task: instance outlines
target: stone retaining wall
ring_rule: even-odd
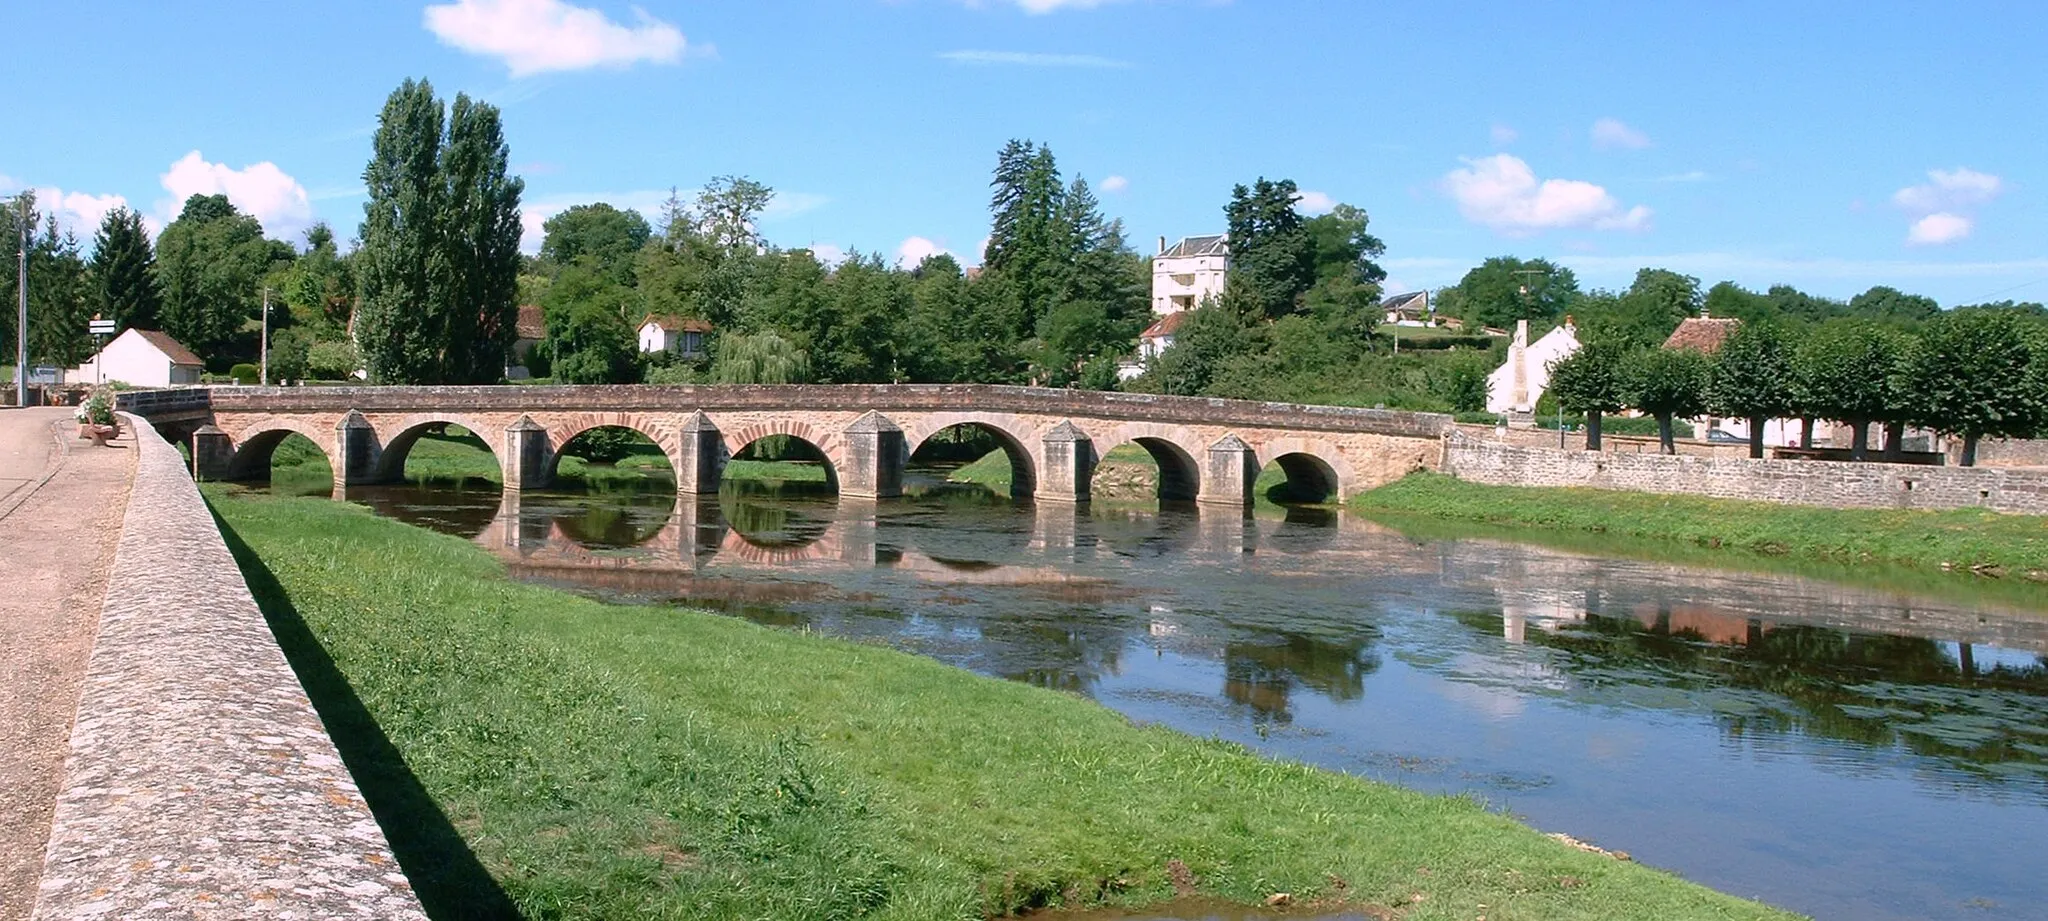
[[[74,728],[34,918],[38,921],[110,918],[245,918],[256,917],[425,919],[385,839],[259,610],[177,451],[132,414],[126,420],[140,447],[136,473]]]
[[[2001,512],[2048,515],[2048,471],[1797,460],[1755,460],[1548,449],[1482,442],[1454,433],[1447,441],[1443,469],[1462,480],[1499,485],[1583,487],[1719,497],[1825,507],[1884,508],[1932,510],[1981,507]]]

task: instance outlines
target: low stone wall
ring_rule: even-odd
[[[1759,460],[1576,451],[1526,447],[1478,441],[1454,432],[1446,444],[1444,471],[1464,480],[1497,485],[1583,487],[1754,500],[1823,507],[1937,510],[1976,507],[2011,513],[2048,515],[2048,471],[1794,460]]]
[[[1495,426],[1469,423],[1457,423],[1456,428],[1463,437],[1482,442],[1504,443],[1515,446],[1556,449],[1559,441],[1556,429],[1528,428],[1509,428],[1504,431]],[[1747,443],[1712,442],[1677,436],[1674,440],[1674,450],[1678,455],[1723,458],[1743,458],[1747,456]],[[1661,441],[1655,436],[1630,435],[1607,432],[1602,436],[1603,450],[1610,453],[1661,453]],[[1566,432],[1566,449],[1581,448],[1585,443],[1584,431]],[[1690,433],[1691,427],[1681,422],[1678,431]]]
[[[129,415],[140,448],[135,478],[78,711],[34,917],[38,921],[111,918],[234,918],[259,917],[425,919],[381,831],[264,620],[178,453],[140,419]]]
[[[1975,464],[1985,467],[2048,467],[2048,439],[1987,439],[1980,440]],[[1948,438],[1946,453],[1950,464],[1959,464],[1963,446],[1961,437]]]

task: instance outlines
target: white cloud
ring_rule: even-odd
[[[88,247],[106,214],[116,208],[128,206],[125,197],[120,195],[94,195],[78,192],[65,193],[55,187],[39,187],[34,190],[37,209],[46,214],[55,214],[61,231],[73,231]]]
[[[1618,149],[1642,149],[1651,146],[1651,140],[1645,133],[1611,117],[1604,117],[1595,121],[1590,130],[1591,140],[1595,149],[1603,150]]]
[[[1999,176],[1959,167],[1952,171],[1936,169],[1928,172],[1930,182],[1901,189],[1892,195],[1894,204],[1916,217],[1909,229],[1907,243],[1913,245],[1942,245],[1960,240],[1969,235],[1974,226],[1974,219],[1968,211],[1997,197],[2005,190],[2005,184]]]
[[[1929,170],[1929,183],[1899,189],[1893,196],[1894,203],[1911,213],[1922,214],[1958,209],[1988,202],[2004,191],[2004,183],[1998,176],[1960,167],[1953,171]]]
[[[925,258],[930,256],[950,252],[939,244],[929,239],[919,236],[911,236],[903,241],[897,249],[897,264],[905,268],[913,268]]]
[[[938,53],[938,57],[956,64],[979,65],[1001,65],[1043,67],[1093,68],[1121,69],[1135,66],[1130,62],[1093,55],[981,50],[958,50]]]
[[[158,207],[165,222],[176,217],[186,200],[193,195],[224,194],[235,207],[256,217],[268,235],[278,239],[292,239],[314,222],[308,192],[299,182],[268,160],[236,170],[223,164],[207,162],[198,150],[193,150],[173,164],[159,179],[171,198]]]
[[[1504,146],[1512,143],[1519,138],[1519,132],[1512,127],[1504,124],[1496,123],[1490,129],[1490,139],[1495,146]]]
[[[1625,208],[1602,187],[1589,182],[1553,178],[1539,182],[1528,165],[1513,155],[1498,154],[1488,157],[1464,160],[1468,166],[1447,173],[1441,184],[1467,219],[1513,236],[1554,228],[1642,230],[1648,227],[1652,211],[1643,205]]]
[[[1118,0],[1005,0],[1029,14],[1040,15],[1066,9],[1092,9]],[[965,4],[972,7],[984,6],[983,0],[964,0]]]
[[[1938,212],[1920,218],[1910,226],[1907,243],[1917,245],[1940,245],[1956,241],[1968,236],[1974,224],[1971,219],[1954,213]]]
[[[1101,180],[1099,187],[1103,192],[1113,194],[1122,192],[1128,189],[1129,185],[1128,179],[1120,175],[1110,175]]]
[[[1652,181],[1664,183],[1691,183],[1709,181],[1714,178],[1711,174],[1700,170],[1692,170],[1687,172],[1658,176]]]
[[[1320,191],[1304,190],[1299,193],[1299,197],[1295,204],[1296,210],[1307,215],[1318,215],[1330,212],[1338,203],[1329,195]]]
[[[614,22],[600,11],[555,0],[457,0],[451,3],[428,5],[424,12],[424,26],[445,44],[473,54],[500,58],[515,78],[556,71],[571,71],[599,67],[623,68],[637,62],[675,63],[683,57],[688,43],[679,29],[635,7],[636,25],[626,26]]]
[[[837,266],[846,261],[850,254],[847,250],[835,244],[829,243],[812,243],[806,247],[817,261],[828,268]]]
[[[810,193],[777,191],[762,213],[762,220],[769,222],[798,215],[822,207],[830,201],[829,197]]]

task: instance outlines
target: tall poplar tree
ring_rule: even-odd
[[[95,307],[101,318],[116,321],[121,328],[160,329],[160,302],[155,275],[155,254],[140,214],[123,206],[107,213],[95,237],[94,252],[89,265],[96,300]]]
[[[507,174],[508,151],[495,108],[458,93],[450,118],[428,82],[407,80],[387,98],[364,177],[368,193],[357,261],[359,300],[356,337],[373,380],[386,383],[472,383],[498,380],[515,330],[521,181]]]

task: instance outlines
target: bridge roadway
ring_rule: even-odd
[[[1449,416],[1383,410],[990,385],[565,386],[208,388],[124,394],[122,408],[147,417],[172,441],[189,439],[201,478],[240,479],[263,477],[275,446],[292,433],[305,435],[324,451],[343,486],[401,480],[406,455],[419,436],[438,424],[457,424],[476,433],[495,451],[507,489],[538,488],[550,482],[564,446],[579,434],[601,426],[627,427],[649,437],[674,465],[679,493],[715,494],[726,459],[760,438],[777,435],[801,439],[823,454],[836,489],[844,496],[884,498],[900,494],[903,465],[927,439],[954,426],[973,426],[993,435],[1012,463],[1014,495],[1069,502],[1087,501],[1096,460],[1124,442],[1140,445],[1160,464],[1160,498],[1222,504],[1245,504],[1261,468],[1277,461],[1297,488],[1342,499],[1419,469],[1440,469]]]

